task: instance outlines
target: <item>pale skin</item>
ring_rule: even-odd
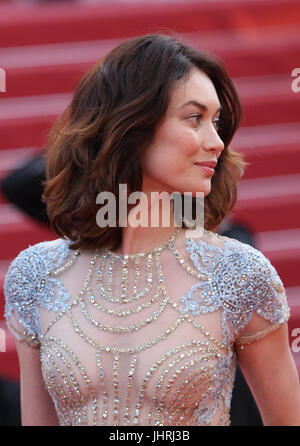
[[[206,176],[194,163],[211,160],[217,160],[225,146],[217,131],[218,121],[220,113],[220,103],[214,85],[205,73],[198,70],[193,70],[192,74],[187,81],[177,81],[172,90],[169,106],[164,121],[158,125],[153,140],[140,161],[143,169],[143,179],[142,192],[147,195],[149,223],[151,214],[151,192],[166,192],[171,195],[175,190],[181,193],[190,192],[194,195],[200,191],[207,195],[211,188],[211,177]],[[150,250],[164,241],[175,231],[172,222],[172,210],[170,209],[171,218],[169,227],[150,227],[134,227],[128,226],[122,229],[122,245],[116,252],[124,254],[131,254]],[[204,112],[196,103],[207,105],[208,110]]]
[[[213,84],[203,72],[194,69],[193,75],[184,83],[178,83],[173,91],[166,119],[158,128],[153,142],[146,152],[142,160],[143,172],[143,191],[147,193],[154,191],[203,191],[205,195],[210,192],[211,178],[201,174],[193,162],[219,158],[224,146],[217,132],[217,122],[220,104]],[[300,426],[300,389],[298,372],[290,350],[289,344],[287,323],[284,324],[261,339],[243,347],[236,345],[240,366],[257,403],[263,422],[265,426]],[[40,363],[40,352],[17,342],[21,373],[21,397],[22,425],[50,426],[59,425],[52,400],[43,384]],[[142,228],[124,227],[122,244],[118,252],[128,254],[150,250],[161,243],[174,231],[174,227]],[[183,105],[190,101],[196,101],[207,106],[206,113],[194,104]]]

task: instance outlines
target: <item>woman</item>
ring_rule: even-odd
[[[237,358],[257,402],[265,425],[297,425],[300,421],[300,395],[298,374],[289,349],[287,326],[289,311],[282,282],[269,260],[253,247],[217,234],[213,231],[233,207],[236,197],[236,181],[242,175],[245,162],[228,147],[240,121],[241,109],[235,88],[219,60],[186,46],[169,36],[156,34],[139,37],[125,42],[113,50],[84,76],[76,89],[72,102],[53,127],[47,141],[47,173],[43,197],[52,227],[60,238],[29,246],[12,261],[5,279],[6,319],[16,338],[21,371],[22,425],[228,425],[231,395]],[[204,198],[204,231],[190,231],[194,224],[184,216],[182,225],[178,225],[178,207],[168,198],[174,192],[190,197],[193,218],[196,212],[199,192]],[[128,194],[139,192],[140,202],[137,207]],[[169,226],[162,223],[164,211],[170,212]],[[119,208],[128,201],[125,220]],[[151,215],[158,217],[159,225],[152,224]],[[119,192],[119,185],[127,186],[124,195]],[[159,201],[155,192],[166,194]],[[104,203],[102,192],[107,194],[108,203]],[[103,224],[107,214],[110,225]],[[141,225],[136,225],[138,213]]]

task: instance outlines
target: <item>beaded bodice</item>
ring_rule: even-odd
[[[235,343],[251,342],[265,335],[288,319],[289,311],[282,283],[276,271],[267,258],[254,248],[232,239],[207,231],[199,238],[187,238],[183,229],[151,252],[129,256],[116,254],[104,248],[83,252],[70,250],[68,240],[60,239],[39,243],[24,250],[12,262],[5,278],[4,291],[6,300],[5,313],[7,322],[15,336],[32,347],[40,348],[41,368],[45,386],[51,395],[60,425],[230,425],[229,411],[236,364]]]

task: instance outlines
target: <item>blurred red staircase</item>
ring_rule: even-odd
[[[1,161],[0,178],[22,161],[42,148],[50,125],[71,99],[71,95],[83,73],[123,39],[142,34],[160,31],[174,30],[189,44],[199,49],[208,50],[222,58],[238,89],[244,108],[244,117],[242,125],[233,141],[232,147],[246,154],[246,158],[251,164],[239,186],[238,202],[231,217],[237,222],[245,223],[255,234],[257,245],[276,267],[285,285],[292,314],[289,326],[291,344],[293,328],[300,327],[300,277],[298,272],[300,265],[300,124],[300,94],[292,91],[292,71],[300,62],[300,4],[298,0],[229,1],[205,0],[198,2],[167,2],[163,4],[125,4],[81,5],[57,4],[26,8],[4,5],[0,7],[0,67],[6,70],[6,93],[0,93],[0,157]],[[0,260],[0,320],[3,315],[3,285],[4,275],[11,260],[24,248],[40,241],[58,238],[51,231],[21,214],[0,195],[0,237],[2,248]],[[13,340],[7,331],[7,353],[0,357],[0,373],[17,378],[19,374]],[[300,372],[300,353],[294,354]]]

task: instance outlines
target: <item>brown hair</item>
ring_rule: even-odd
[[[172,83],[177,80],[186,79],[195,66],[205,72],[214,84],[222,108],[220,116],[219,134],[224,144],[212,182],[211,192],[204,199],[204,227],[210,231],[217,226],[232,208],[236,200],[236,182],[243,174],[246,164],[241,155],[232,151],[229,145],[240,122],[242,110],[235,88],[222,63],[217,57],[186,46],[172,36],[161,34],[149,34],[128,40],[116,47],[86,73],[78,84],[70,104],[53,125],[47,138],[46,147],[46,178],[43,197],[52,229],[61,237],[68,237],[72,242],[70,249],[94,249],[101,246],[117,249],[121,242],[122,233],[120,227],[99,227],[96,222],[97,211],[96,196],[102,191],[112,192],[118,201],[119,183],[127,184],[128,193],[142,190],[142,170],[138,160],[140,155],[152,141],[156,127],[165,115],[168,107]]]

